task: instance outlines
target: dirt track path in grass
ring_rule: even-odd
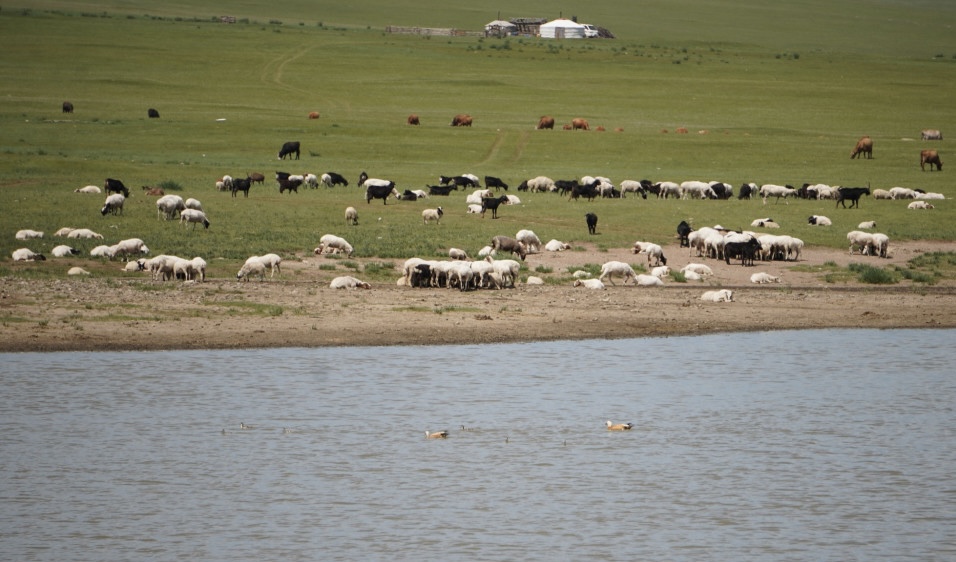
[[[475,166],[482,166],[487,164],[496,159],[502,147],[509,136],[509,134],[503,131],[499,131],[485,154],[483,159],[475,164]],[[513,154],[508,159],[508,164],[513,164],[520,160],[523,154],[524,149],[527,145],[530,135],[527,131],[523,131],[519,133]]]
[[[316,48],[314,47],[303,47],[294,51],[286,53],[273,59],[264,65],[260,75],[260,79],[263,83],[270,84],[274,84],[290,92],[301,94],[310,99],[316,98],[316,93],[307,89],[296,87],[287,83],[283,80],[285,68],[290,64],[297,61]],[[347,112],[351,111],[351,106],[347,100],[339,99],[334,100],[326,98],[323,102],[331,106],[341,106]]]

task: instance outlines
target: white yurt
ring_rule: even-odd
[[[540,37],[545,38],[585,38],[585,27],[571,20],[565,19],[557,19],[540,25]]]

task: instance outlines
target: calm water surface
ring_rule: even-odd
[[[0,354],[0,558],[7,560],[795,560],[956,560],[956,331],[830,330],[626,340],[471,346],[105,353]],[[606,419],[636,423],[631,432],[606,432]],[[448,440],[425,440],[424,430],[448,429]]]

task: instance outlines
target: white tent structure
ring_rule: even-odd
[[[504,20],[494,20],[485,25],[485,32],[496,32],[500,30],[507,31],[516,29],[516,25]]]
[[[585,26],[568,19],[557,19],[540,25],[540,37],[545,38],[585,38]]]

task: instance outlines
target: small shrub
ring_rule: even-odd
[[[891,271],[865,264],[854,264],[849,265],[848,269],[852,272],[856,273],[858,280],[863,283],[872,284],[893,284],[898,282],[898,277]]]

